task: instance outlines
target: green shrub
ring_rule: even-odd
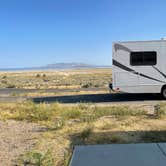
[[[39,74],[37,74],[36,77],[38,78],[42,75]]]
[[[7,80],[1,80],[1,83],[6,84],[7,84]]]
[[[82,88],[88,88],[92,87],[92,83],[89,83],[82,85]]]
[[[46,77],[46,74],[41,75],[44,77]]]
[[[94,139],[95,142],[93,143],[98,144],[105,144],[120,143],[126,143],[126,139],[125,141],[122,136],[115,135],[111,136],[107,135],[102,135],[98,137],[97,137],[95,141]]]
[[[78,108],[82,110],[86,110],[90,109],[91,104],[90,103],[86,104],[88,103],[79,103]]]
[[[55,107],[48,106],[45,104],[40,104],[38,105],[32,102],[26,102],[28,103],[21,104],[17,109],[17,113],[18,113],[16,117],[15,118],[15,119],[20,120],[26,120],[31,122],[46,121],[51,121],[54,117],[55,112],[56,114],[56,105],[51,105]]]
[[[53,163],[55,162],[51,151],[48,150],[45,154],[44,152],[44,154],[39,152],[33,151],[26,153],[24,156],[20,157],[19,161],[17,162],[20,164],[27,165],[31,166],[29,165],[40,166],[52,166],[56,165]]]
[[[12,84],[9,84],[5,87],[8,88],[16,88],[16,85]]]
[[[86,139],[88,139],[92,132],[92,127],[87,127],[87,128],[83,130],[80,134],[80,138],[84,141],[86,141]]]
[[[110,107],[96,107],[94,110],[94,114],[96,118],[98,118],[104,116],[108,116],[112,115],[117,116],[131,116],[144,115],[145,113],[145,111],[141,110],[134,110],[127,107],[119,107],[114,106]]]
[[[14,92],[10,95],[14,97],[19,96],[19,93],[15,92]]]
[[[48,122],[45,124],[48,128],[50,130],[57,130],[62,129],[65,123],[64,120],[59,118],[58,120],[58,118],[53,120],[49,122]]]
[[[6,79],[7,77],[5,74],[2,78],[2,79]]]
[[[36,104],[32,102],[27,102],[23,103],[20,103],[14,110],[9,110],[9,112],[8,117],[4,116],[9,119],[21,120],[25,120],[31,122],[43,122],[44,124],[48,123],[48,125],[52,125],[52,128],[61,128],[61,127],[65,121],[66,120],[75,119],[79,119],[81,123],[82,122],[87,122],[89,123],[98,119],[104,116],[115,116],[119,117],[130,116],[134,116],[145,115],[146,113],[145,111],[139,110],[134,110],[127,107],[112,106],[110,107],[97,107],[92,105],[86,104],[80,104],[77,106],[70,106],[68,107],[57,104],[59,103],[51,104],[47,104],[43,103],[39,104]],[[14,96],[17,94],[13,94]]]
[[[97,88],[101,86],[102,87],[101,85],[97,84],[96,84],[93,86]]]
[[[63,110],[63,113],[62,111],[61,116],[65,119],[80,119],[82,114],[80,109],[75,108],[73,107],[74,108]]]
[[[157,104],[155,107],[155,113],[154,111],[155,114],[156,119],[157,118],[161,118],[165,116],[166,114],[166,104],[164,103],[159,103],[161,104]]]

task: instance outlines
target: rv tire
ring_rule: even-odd
[[[166,99],[166,86],[163,86],[161,92],[163,98]]]

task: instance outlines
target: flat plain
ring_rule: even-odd
[[[70,70],[48,71],[50,70],[42,71],[32,71],[4,72],[0,72],[0,88],[12,88],[33,89],[51,89],[56,88],[60,89],[69,88],[77,88],[98,87],[106,87],[111,81],[112,77],[111,75],[112,73],[110,68],[106,69],[86,69]]]

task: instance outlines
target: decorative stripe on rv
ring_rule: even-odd
[[[165,78],[166,78],[166,75],[157,68],[154,66],[152,67],[157,71]]]
[[[113,59],[113,65],[114,65],[126,71],[131,72],[134,74],[142,76],[142,77],[150,79],[156,81],[164,83],[166,83],[162,81],[154,78],[141,73],[139,73],[132,69],[124,65]]]

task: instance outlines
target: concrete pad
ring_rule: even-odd
[[[82,146],[76,146],[71,161],[70,166],[166,166],[166,158],[161,150],[158,146],[158,145],[154,143],[155,144],[122,144],[106,145],[102,145]]]
[[[166,156],[166,143],[158,143],[158,144],[160,147],[164,155]]]

